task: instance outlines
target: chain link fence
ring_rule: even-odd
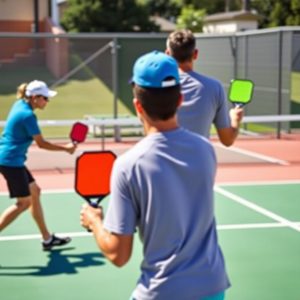
[[[20,33],[0,33],[0,120],[4,120],[12,103],[15,99],[16,88],[20,83],[38,79],[45,81],[59,92],[57,96],[45,111],[39,113],[39,119],[82,119],[89,115],[93,115],[102,118],[109,117],[116,118],[133,115],[132,94],[129,83],[133,63],[138,56],[154,49],[164,51],[167,34],[102,34],[64,34],[56,35],[45,33],[28,34]],[[206,75],[215,77],[221,81],[226,91],[232,78],[240,78],[251,79],[255,84],[253,100],[246,108],[246,116],[300,114],[300,27],[283,27],[274,29],[249,31],[229,35],[218,35],[196,34],[199,57],[195,64],[195,70]],[[278,131],[300,127],[298,122],[275,122],[267,124]],[[244,124],[246,130],[250,125]]]

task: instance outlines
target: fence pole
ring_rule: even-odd
[[[112,79],[113,99],[113,114],[114,118],[118,118],[118,47],[117,38],[113,38],[113,41],[111,49],[112,59],[112,70],[113,70],[112,75]],[[116,125],[114,128],[114,137],[116,142],[120,142],[121,140],[120,127]]]
[[[282,50],[283,44],[282,46],[283,35],[282,37],[283,33],[280,29],[279,34],[279,44],[278,51],[279,49],[278,58],[278,92],[277,90],[278,96],[278,107],[277,111],[278,115],[281,115],[282,113],[282,56],[283,52]],[[277,138],[280,139],[281,137],[281,122],[278,122],[277,125]]]

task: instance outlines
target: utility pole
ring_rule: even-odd
[[[250,0],[242,0],[242,10],[245,11],[250,11]]]
[[[230,2],[232,1],[228,0],[225,0],[225,12],[229,12],[230,10]]]

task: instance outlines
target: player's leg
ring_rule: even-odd
[[[29,187],[31,195],[30,211],[32,215],[32,216],[36,223],[41,233],[43,240],[48,240],[52,237],[48,230],[46,224],[42,207],[40,201],[40,196],[41,192],[40,187],[35,183],[37,182],[34,181],[30,182]]]
[[[29,208],[30,204],[30,196],[26,196],[28,197],[23,197],[17,198],[17,199],[16,203],[7,208],[1,215],[0,218],[0,231],[1,231],[17,218],[19,215],[27,209]]]
[[[17,218],[24,211],[29,208],[30,204],[30,197],[31,199],[25,168],[21,167],[14,167],[0,166],[0,171],[5,179],[8,187],[9,193],[10,198],[17,198],[16,203],[10,206],[1,214],[0,219],[0,231],[1,231]]]
[[[62,246],[70,242],[72,240],[68,237],[58,237],[53,234],[51,235],[47,228],[45,220],[42,206],[40,200],[41,194],[41,190],[35,181],[31,173],[26,169],[28,177],[29,183],[29,187],[31,195],[31,201],[30,210],[33,217],[41,233],[43,238],[42,242],[43,250],[50,250],[54,247],[58,246]]]

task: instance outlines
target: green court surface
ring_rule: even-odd
[[[43,194],[43,204],[49,228],[58,233],[70,233],[73,239],[69,246],[50,252],[41,251],[40,239],[36,228],[28,213],[24,214],[0,235],[0,283],[1,299],[6,300],[24,299],[37,300],[63,299],[68,300],[87,299],[120,300],[129,298],[139,274],[139,268],[142,257],[142,248],[137,236],[133,254],[130,262],[123,268],[116,268],[101,255],[92,237],[79,225],[79,211],[83,200],[72,191],[56,192]],[[216,187],[215,200],[219,239],[220,244],[223,250],[232,286],[227,293],[225,300],[300,300],[300,182],[289,183],[226,185]],[[0,195],[0,212],[11,202],[6,195]],[[105,208],[110,198],[106,198],[103,203]]]

